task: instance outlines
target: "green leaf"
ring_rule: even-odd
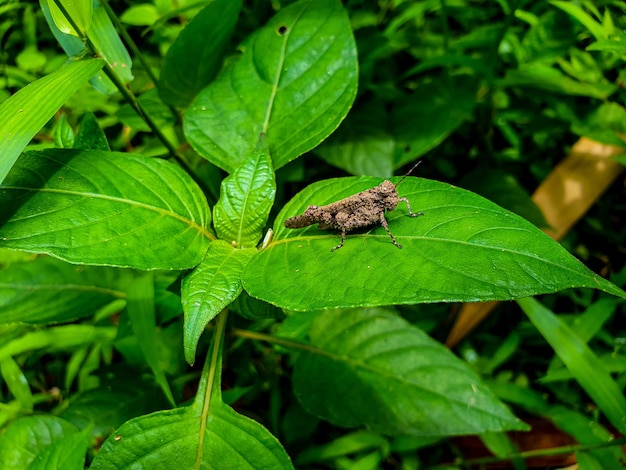
[[[289,469],[293,468],[287,455],[276,438],[258,423],[237,413],[221,400],[221,377],[223,338],[226,314],[218,322],[216,334],[204,368],[194,403],[187,407],[157,412],[131,420],[120,427],[102,446],[90,468],[96,470],[140,467],[145,468],[178,468],[183,469],[200,468],[269,469]]]
[[[192,267],[201,261],[213,236],[207,229],[211,216],[202,191],[183,170],[170,163],[137,155],[78,150],[49,150],[41,152],[29,152],[22,157],[0,188],[0,246],[48,254],[74,263],[128,267],[147,270],[160,269],[184,269]]]
[[[227,67],[213,83],[197,96],[185,115],[184,129],[190,144],[203,156],[213,163],[229,172],[233,172],[253,149],[261,132],[266,134],[275,168],[279,168],[316,146],[335,130],[346,115],[356,95],[357,81],[357,53],[348,17],[338,0],[301,0],[283,9],[264,27],[256,32],[243,44],[241,56]]]
[[[85,458],[90,442],[90,429],[88,428],[74,434],[68,435],[54,442],[49,446],[44,448],[35,458],[28,468],[28,470],[83,470],[85,467]]]
[[[568,77],[558,70],[551,67],[534,63],[527,67],[516,70],[508,70],[504,78],[498,81],[498,86],[503,88],[518,87],[529,87],[553,93],[576,96],[585,96],[605,100],[618,89],[617,85],[610,83],[583,83]]]
[[[87,34],[99,54],[115,72],[124,84],[128,84],[133,80],[132,69],[132,61],[130,56],[105,10],[101,5],[95,3],[90,27]],[[79,57],[85,54],[86,48],[82,40],[72,35],[65,34],[56,27],[48,6],[48,0],[40,0],[42,11],[51,31],[67,55],[72,58]],[[109,95],[118,91],[116,87],[103,71],[92,78],[90,82],[93,87],[101,93]]]
[[[272,163],[267,147],[267,140],[262,136],[257,147],[245,161],[229,176],[221,182],[220,198],[214,208],[213,214],[215,229],[219,238],[228,241],[234,242],[235,246],[242,248],[256,246],[260,239],[274,201],[276,188]]]
[[[525,190],[519,183],[515,176],[502,170],[482,167],[479,168],[464,175],[459,182],[460,186],[474,192],[523,217],[540,228],[544,228],[549,226],[540,209]]]
[[[58,110],[73,93],[77,90],[102,67],[103,61],[95,58],[68,63],[56,71],[28,85],[0,104],[0,128],[8,131],[0,133],[0,183],[2,182],[21,153],[35,135]]]
[[[590,397],[611,423],[622,433],[626,433],[626,400],[621,389],[611,377],[598,358],[565,322],[537,301],[531,298],[525,298],[517,301],[524,312],[554,350],[558,356]]]
[[[447,85],[445,81],[441,80],[428,84],[420,84],[412,95],[402,97],[392,112],[391,119],[391,127],[396,143],[396,168],[412,161],[437,146],[466,120],[471,114],[476,103],[476,88],[472,83],[472,79],[464,78],[455,80],[451,85]]]
[[[298,230],[286,229],[283,225],[285,218],[302,213],[309,204],[324,205],[375,186],[381,180],[367,177],[323,180],[306,188],[287,204],[277,217],[273,243],[252,258],[244,273],[244,287],[249,294],[283,308],[303,311],[327,308],[437,302],[503,300],[556,291],[572,287],[596,288],[626,299],[626,293],[590,271],[556,242],[528,222],[473,193],[439,182],[412,177],[406,179],[398,188],[400,195],[408,198],[414,211],[423,211],[424,215],[417,218],[408,217],[404,203],[387,215],[390,230],[404,249],[395,248],[383,227],[347,236],[344,247],[334,252],[329,251],[341,240],[336,233],[322,231],[313,226]]]
[[[72,148],[74,141],[74,133],[72,128],[67,119],[67,115],[62,114],[56,123],[54,130],[54,143],[55,147],[60,148]]]
[[[112,341],[116,333],[116,328],[110,327],[96,327],[89,325],[64,325],[66,326],[50,327],[44,330],[30,332],[4,343],[0,348],[0,360],[27,352],[42,349],[48,351],[72,349],[81,346],[92,345],[92,343],[108,343]]]
[[[88,112],[84,116],[81,121],[74,141],[73,148],[87,150],[96,150],[109,151],[110,149],[105,133],[98,124],[95,116],[92,112]]]
[[[188,106],[201,89],[205,87],[216,75],[221,64],[224,52],[229,43],[238,18],[241,7],[241,0],[215,0],[198,13],[179,35],[168,50],[163,62],[159,79],[159,93],[164,102],[171,105],[184,107]]]
[[[97,372],[99,383],[99,387],[74,394],[66,403],[61,413],[61,417],[71,422],[81,429],[92,426],[92,437],[101,441],[108,437],[114,429],[130,419],[168,406],[163,395],[154,383],[154,377],[130,367],[117,365],[113,367],[104,368]]]
[[[568,1],[560,1],[552,0],[547,3],[549,3],[569,14],[576,19],[598,40],[606,39],[608,35],[611,31],[606,31],[602,24],[595,20],[592,16],[585,12],[581,6]]]
[[[242,276],[243,270],[252,256],[256,253],[256,249],[235,249],[229,244],[221,240],[216,240],[211,245],[204,260],[190,273],[183,278],[181,292],[184,314],[184,348],[186,361],[192,365],[195,361],[195,355],[198,341],[207,324],[242,292]]]
[[[33,395],[30,389],[30,386],[26,377],[22,371],[19,364],[11,357],[5,357],[0,363],[0,371],[5,385],[18,402],[22,412],[27,411],[33,412],[34,404]],[[5,396],[4,402],[7,401]]]
[[[131,325],[144,356],[164,394],[168,399],[171,405],[175,405],[175,401],[159,360],[158,342],[156,332],[156,316],[154,292],[154,276],[151,272],[134,275],[130,272],[127,276],[123,276],[127,289],[127,303],[126,310],[129,316]]]
[[[135,26],[151,26],[159,20],[161,15],[155,5],[148,3],[144,3],[131,6],[123,12],[120,18],[121,22]]]
[[[22,417],[10,423],[0,435],[0,467],[4,470],[22,470],[27,469],[37,456],[54,443],[70,436],[77,434],[78,430],[74,425],[63,419],[49,415],[39,415]],[[81,458],[84,465],[84,454]]]
[[[316,317],[310,332],[311,347],[301,352],[295,365],[293,380],[295,394],[308,411],[340,426],[353,427],[365,425],[375,431],[393,435],[445,435],[472,434],[486,431],[519,430],[529,428],[509,412],[470,368],[442,345],[389,310],[380,308],[342,311],[327,311]]]
[[[75,266],[49,257],[40,257],[32,261],[21,263],[14,263],[0,271],[0,323],[19,322],[38,324],[50,322],[63,322],[91,316],[99,309],[115,300],[124,298],[126,294],[118,288],[117,277],[120,271],[110,268]]]
[[[395,140],[386,129],[387,122],[385,110],[381,103],[370,103],[350,112],[339,128],[331,136],[315,149],[315,153],[328,163],[355,175],[367,175],[381,177],[389,177],[393,175],[394,167]]]
[[[92,20],[93,6],[93,0],[50,0],[49,5],[51,15],[57,28],[63,33],[79,37],[85,36],[88,30]],[[57,4],[61,3],[70,17],[80,30],[79,33],[75,30],[70,22]]]

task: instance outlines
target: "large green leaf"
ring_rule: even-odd
[[[189,142],[200,154],[219,167],[231,172],[251,153],[261,133],[266,133],[275,168],[279,168],[320,143],[335,129],[346,115],[356,95],[357,81],[357,53],[348,17],[338,0],[302,0],[283,9],[264,27],[256,32],[243,44],[241,56],[228,66],[213,83],[197,96],[185,116],[184,129]]]
[[[299,310],[313,310],[325,308],[435,302],[504,300],[551,292],[573,287],[592,287],[626,298],[626,293],[590,271],[557,243],[530,223],[477,195],[444,183],[412,177],[405,180],[398,188],[400,195],[408,198],[414,211],[424,211],[424,216],[409,218],[403,203],[387,216],[390,230],[404,249],[395,248],[383,227],[347,236],[344,247],[333,252],[329,250],[339,242],[339,235],[312,226],[298,230],[286,229],[283,225],[284,219],[302,213],[309,204],[324,205],[376,185],[381,180],[367,177],[323,180],[306,188],[287,204],[277,218],[273,243],[253,257],[244,273],[244,287],[251,295],[284,308]]]
[[[102,446],[91,465],[92,470],[131,468],[169,468],[190,469],[194,468],[235,469],[293,469],[289,458],[276,438],[258,423],[237,413],[222,401],[221,380],[223,337],[226,315],[224,315],[218,326],[202,375],[194,403],[187,407],[157,412],[131,420],[120,427]]]
[[[125,297],[124,292],[120,290],[116,281],[119,271],[113,268],[76,266],[48,257],[40,257],[32,261],[12,264],[0,271],[0,323],[16,322],[35,323],[58,322],[73,320],[93,315],[96,310],[114,301]]]
[[[164,102],[176,106],[188,106],[197,93],[209,83],[215,76],[221,64],[224,51],[229,42],[238,18],[241,7],[241,0],[215,0],[198,13],[180,34],[168,50],[163,62],[159,79],[159,93]]]
[[[207,229],[211,216],[203,193],[184,171],[172,164],[162,160],[133,155],[81,150],[51,150],[42,152],[31,152],[23,155],[0,188],[0,246],[48,254],[74,263],[126,267],[149,270],[154,269],[186,269],[194,266],[201,261],[213,236]]]
[[[254,247],[262,237],[262,230],[265,226],[270,211],[273,205],[276,190],[271,158],[267,148],[267,140],[262,136],[257,147],[245,161],[229,176],[222,181],[220,194],[220,198],[214,208],[214,224],[218,237],[229,242],[234,242],[237,247]]]
[[[21,153],[35,135],[58,110],[70,96],[101,68],[104,62],[97,59],[88,59],[69,63],[47,76],[40,79],[19,91],[0,105],[0,164],[0,184],[2,182]]]
[[[313,348],[308,348],[301,352],[295,366],[293,381],[296,396],[310,412],[340,426],[352,427],[365,425],[376,431],[393,435],[452,435],[528,428],[525,424],[513,416],[469,367],[442,345],[389,310],[377,308],[325,312],[316,318],[310,330],[310,338]]]
[[[244,267],[255,253],[256,249],[235,249],[228,243],[222,240],[216,240],[211,245],[204,260],[190,273],[183,278],[181,292],[184,315],[184,348],[186,361],[192,365],[195,361],[195,355],[198,341],[207,324],[242,292],[242,275]]]

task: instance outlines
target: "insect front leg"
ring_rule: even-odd
[[[382,214],[381,212],[380,218],[380,222],[386,230],[390,237],[391,237],[393,244],[397,247],[401,249],[402,245],[398,243],[393,235],[390,230],[386,219],[383,212]]]
[[[410,217],[416,217],[425,214],[422,212],[414,213],[412,212],[408,198],[404,197],[401,197],[397,200],[400,201],[404,201],[407,205],[408,210]]]

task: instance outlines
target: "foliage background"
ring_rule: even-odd
[[[358,96],[346,119],[332,136],[301,158],[275,161],[275,205],[265,208],[273,222],[281,208],[309,183],[350,175],[390,177],[420,156],[425,159],[418,176],[452,184],[478,193],[544,228],[546,223],[528,195],[544,180],[580,136],[623,148],[617,134],[624,131],[623,4],[619,2],[584,3],[584,7],[568,2],[351,2],[344,3],[358,48]],[[191,326],[181,318],[181,297],[193,295],[193,278],[180,279],[177,271],[131,274],[95,266],[74,267],[48,258],[31,266],[31,255],[2,251],[2,264],[11,277],[2,281],[8,286],[59,280],[90,285],[112,276],[113,292],[94,293],[87,301],[71,290],[55,291],[47,298],[4,300],[13,307],[3,319],[3,422],[42,411],[49,424],[22,422],[5,433],[4,448],[14,447],[22,430],[43,426],[53,436],[68,437],[60,446],[75,446],[73,467],[82,468],[85,452],[90,462],[98,443],[127,420],[201,395],[194,387],[200,372],[186,365],[210,350],[203,327],[219,310]],[[193,175],[213,209],[224,190],[222,180],[237,167],[225,158],[208,161],[194,152],[193,125],[212,130],[215,123],[193,124],[193,99],[220,71],[223,51],[229,64],[237,45],[272,18],[280,5],[261,1],[245,3],[236,22],[221,22],[221,29],[194,28],[192,18],[210,22],[216,15],[195,4],[159,2],[109,5],[137,45],[144,64],[132,52],[133,68],[120,74],[155,124],[152,128],[136,115],[127,97],[86,86],[58,98],[64,106],[39,130],[28,150],[83,148],[76,142],[88,138],[90,148],[162,157],[175,148],[186,171]],[[407,437],[370,423],[337,423],[352,427],[367,424],[371,429],[348,430],[319,419],[302,407],[303,389],[320,398],[329,390],[314,390],[301,363],[311,359],[282,346],[276,338],[304,340],[314,318],[321,338],[330,331],[333,318],[289,312],[286,320],[276,308],[243,294],[234,302],[223,378],[224,402],[259,421],[277,437],[298,466],[413,468],[419,463],[436,465],[464,452],[463,442],[439,437]],[[553,438],[566,432],[584,446],[610,441],[611,426],[593,410],[600,398],[589,389],[590,370],[577,371],[565,355],[553,356],[559,345],[546,343],[546,330],[522,314],[517,304],[507,302],[456,350],[522,418],[539,417],[561,429],[548,434]],[[2,6],[2,88],[3,98],[59,68],[66,60],[36,3],[5,2]],[[593,351],[589,364],[598,359],[609,372],[620,374],[625,367],[621,349],[623,305],[609,296],[584,288],[541,297],[542,305],[520,303],[526,313],[546,307],[559,314]],[[624,286],[625,250],[623,180],[616,180],[562,243],[596,273]],[[399,306],[399,316],[443,342],[450,328],[450,304]],[[497,456],[511,455],[513,444],[501,433],[480,433],[483,443]],[[124,296],[129,292],[155,296],[155,323],[136,328],[146,317],[140,302]],[[614,448],[602,453],[577,453],[578,460],[610,465],[620,457]],[[118,166],[133,175],[151,169],[128,155]],[[53,319],[63,325],[44,326],[56,301],[66,313]],[[82,429],[55,430],[58,415]],[[179,72],[200,61],[205,68],[195,76]],[[185,330],[194,330],[191,350],[180,343]],[[244,264],[251,254],[239,249],[231,262]],[[233,227],[215,227],[218,237],[228,239]],[[157,341],[140,336],[157,326]],[[231,257],[228,243],[211,245]],[[150,72],[160,74],[158,95]],[[205,35],[197,51],[192,44],[197,35]],[[623,390],[623,374],[617,376],[615,390]],[[257,169],[266,155],[259,143]],[[197,403],[173,413],[193,413]],[[174,42],[185,30],[190,42]],[[223,294],[232,301],[242,289]],[[560,344],[572,343],[571,329]],[[418,189],[407,183],[406,192],[418,194]],[[182,263],[180,268],[198,264],[196,259]],[[41,437],[41,448],[55,449]],[[182,116],[173,106],[190,109]],[[146,268],[160,267],[148,259]],[[202,44],[213,46],[202,55]],[[249,235],[253,247],[259,236]]]

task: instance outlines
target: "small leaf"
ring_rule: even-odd
[[[276,438],[258,423],[237,413],[222,401],[221,390],[221,377],[223,338],[226,315],[218,323],[214,340],[203,371],[194,403],[187,407],[157,412],[128,421],[118,429],[105,441],[90,467],[93,470],[128,468],[177,468],[181,469],[204,468],[260,469],[293,469],[289,458]]]
[[[48,5],[53,19],[56,26],[62,33],[68,34],[79,37],[84,37],[88,30],[92,20],[93,6],[93,0],[44,0],[49,1]],[[68,19],[57,4],[59,3],[62,5],[70,17],[80,30],[78,33]]]
[[[98,124],[95,115],[89,111],[83,116],[74,141],[73,147],[76,149],[111,151],[105,134],[101,127]]]
[[[242,272],[251,257],[256,253],[256,249],[235,249],[229,244],[221,240],[216,240],[211,245],[204,260],[190,273],[183,278],[181,291],[184,314],[184,348],[186,361],[192,365],[195,361],[195,355],[198,341],[207,324],[242,292]]]
[[[0,188],[0,246],[50,254],[70,262],[85,264],[130,267],[138,269],[186,269],[200,263],[213,236],[207,230],[210,219],[210,212],[202,192],[186,173],[174,165],[162,160],[133,155],[80,150],[49,150],[24,154]]]
[[[2,182],[21,153],[35,135],[65,102],[77,90],[102,67],[104,61],[96,59],[88,59],[69,63],[49,75],[38,80],[25,87],[0,104],[0,128],[7,131],[0,133],[0,184]]]
[[[347,113],[356,95],[357,81],[357,53],[347,14],[338,0],[301,0],[283,9],[264,27],[256,32],[243,44],[241,56],[225,68],[218,78],[199,94],[185,115],[184,130],[191,145],[209,161],[229,172],[233,172],[253,149],[261,132],[267,135],[271,155],[276,170],[316,146],[335,130]]]
[[[216,75],[222,62],[223,53],[229,43],[241,9],[241,0],[215,0],[209,4],[197,14],[179,35],[168,50],[163,62],[159,79],[159,93],[164,102],[171,105],[184,107],[188,106],[201,89],[205,87]]]
[[[286,229],[283,225],[285,218],[302,213],[308,205],[324,205],[375,186],[381,180],[367,177],[323,180],[306,188],[287,204],[278,216],[274,229],[274,242],[254,256],[244,271],[244,287],[249,294],[283,308],[304,311],[331,308],[436,302],[504,300],[551,292],[573,287],[596,288],[623,298],[626,294],[608,281],[592,273],[561,246],[527,221],[472,193],[443,183],[412,177],[406,179],[399,187],[400,196],[408,197],[413,211],[423,211],[424,215],[417,218],[408,217],[404,203],[386,216],[392,233],[404,248],[400,250],[394,246],[384,228],[380,226],[347,236],[344,247],[334,252],[329,251],[339,242],[339,235],[312,226],[297,230]]]
[[[61,322],[73,320],[93,315],[97,310],[115,300],[125,298],[125,293],[117,288],[118,270],[110,268],[75,266],[50,257],[39,257],[33,261],[21,263],[14,263],[0,271],[0,323],[19,322],[38,324],[50,322]]]
[[[115,72],[124,84],[129,84],[133,79],[132,70],[132,60],[103,6],[95,3],[90,27],[87,35],[95,47],[97,52]],[[76,36],[65,34],[57,28],[51,14],[48,4],[49,0],[40,0],[43,15],[46,20],[51,31],[63,49],[70,58],[82,57],[86,51],[85,43]],[[90,80],[91,85],[100,92],[109,95],[118,91],[116,87],[104,72],[100,72]]]
[[[257,147],[245,161],[229,176],[222,181],[220,194],[220,198],[214,208],[214,225],[219,238],[228,241],[234,241],[237,247],[242,248],[256,246],[262,236],[262,232],[273,204],[276,190],[271,158],[268,152],[266,138],[262,136]]]
[[[294,369],[294,392],[307,410],[339,426],[353,427],[365,425],[377,432],[394,435],[456,435],[495,431],[528,429],[526,425],[510,413],[471,369],[442,345],[392,312],[380,308],[343,311],[327,311],[316,317],[310,332],[311,343],[316,349],[306,349],[300,353]]]

